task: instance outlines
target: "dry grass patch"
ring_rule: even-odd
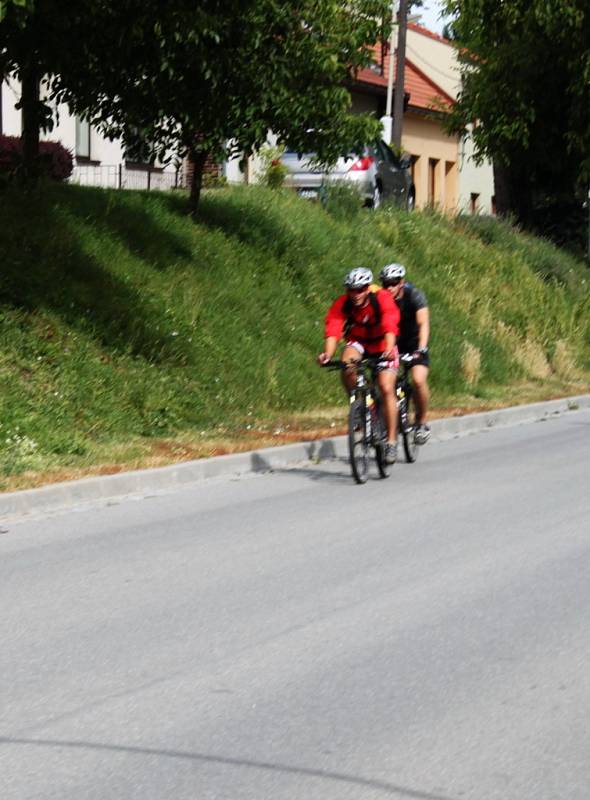
[[[479,349],[466,340],[463,345],[463,351],[461,357],[461,368],[464,379],[469,386],[473,386],[478,382],[481,368],[481,353]]]

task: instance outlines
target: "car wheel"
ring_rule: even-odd
[[[406,204],[406,210],[409,212],[413,211],[415,207],[415,196],[413,192],[411,192],[407,195]]]
[[[376,209],[380,207],[382,203],[382,194],[380,186],[376,184],[373,191],[372,208]]]

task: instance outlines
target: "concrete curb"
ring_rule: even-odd
[[[169,490],[202,480],[227,475],[239,475],[247,473],[265,472],[294,463],[312,460],[317,462],[347,456],[347,443],[345,435],[332,438],[293,444],[175,464],[166,467],[135,471],[56,484],[36,489],[0,494],[0,519],[12,518],[54,511],[64,508],[129,496]],[[570,411],[590,407],[590,395],[573,397],[457,417],[435,420],[431,423],[432,439],[438,441],[487,430],[548,419]]]

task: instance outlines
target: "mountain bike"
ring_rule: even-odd
[[[415,440],[415,406],[411,376],[411,369],[414,363],[414,358],[412,354],[407,354],[400,357],[400,366],[397,377],[396,388],[398,411],[398,430],[402,439],[404,452],[407,462],[412,463],[417,459],[419,448]]]
[[[329,361],[323,366],[330,369],[356,369],[356,386],[350,394],[350,406],[348,420],[348,442],[351,470],[355,481],[360,484],[364,483],[368,480],[370,461],[370,450],[373,449],[378,472],[381,478],[389,477],[390,468],[385,459],[387,440],[387,434],[380,393],[375,379],[378,366],[383,361],[378,357],[365,357],[359,361],[347,362],[335,360]]]

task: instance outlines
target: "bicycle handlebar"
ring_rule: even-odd
[[[330,360],[320,365],[321,368],[336,369],[346,369],[352,366],[358,362],[346,362],[339,360]]]
[[[380,365],[385,365],[389,362],[380,356],[366,356],[361,359],[348,361],[336,360],[333,359],[325,363],[320,365],[322,368],[341,369],[346,369],[364,366],[376,367]]]

